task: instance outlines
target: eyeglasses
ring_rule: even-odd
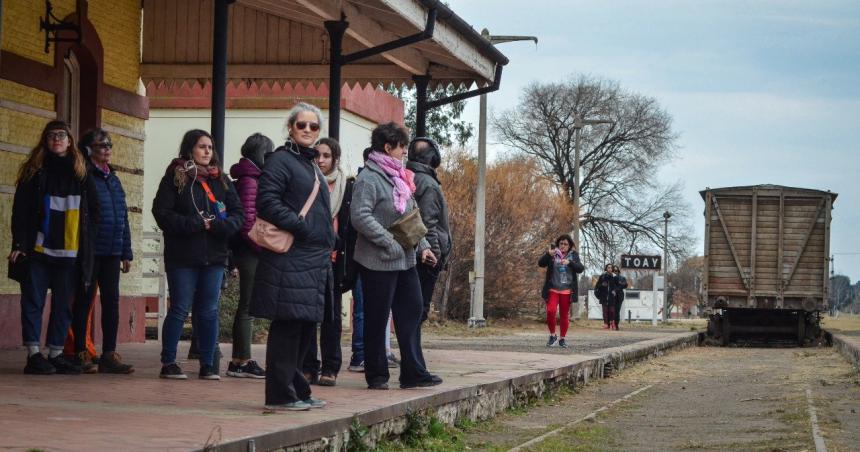
[[[109,143],[96,143],[92,145],[93,150],[94,149],[107,150],[112,149],[113,145],[114,144],[107,142]]]
[[[319,130],[321,128],[320,127],[319,123],[313,122],[303,121],[299,121],[295,123],[295,127],[299,130],[306,130],[307,127],[309,127],[311,131],[315,132]]]
[[[46,135],[47,140],[63,140],[67,138],[68,138],[68,133],[64,131],[57,131],[55,132],[48,132]]]

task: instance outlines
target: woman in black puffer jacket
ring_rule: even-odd
[[[171,302],[162,333],[161,378],[182,379],[188,378],[176,362],[177,345],[189,310],[193,310],[194,327],[198,335],[200,362],[199,378],[209,380],[221,379],[213,363],[219,330],[218,310],[221,284],[228,255],[228,239],[239,230],[243,221],[243,211],[233,185],[220,170],[210,134],[201,130],[190,130],[183,137],[178,158],[172,161],[160,183],[152,208],[153,215],[164,236],[164,259]]]
[[[323,406],[325,402],[311,397],[311,390],[301,371],[301,365],[316,332],[316,324],[322,321],[326,298],[333,297],[331,255],[335,242],[329,196],[325,179],[314,162],[316,152],[312,147],[318,138],[322,118],[319,108],[300,102],[291,111],[287,120],[289,139],[286,145],[279,148],[267,158],[259,181],[256,205],[258,218],[294,235],[294,243],[288,252],[281,254],[263,249],[259,257],[250,309],[253,316],[272,320],[267,341],[266,358],[266,407],[275,410],[300,411]],[[306,216],[302,218],[299,214],[312,192],[315,178],[320,182],[320,188]]]

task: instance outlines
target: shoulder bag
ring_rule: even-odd
[[[251,229],[248,233],[248,237],[255,243],[262,248],[281,254],[288,252],[294,241],[294,235],[290,232],[282,230],[269,222],[257,217]],[[314,173],[314,185],[312,191],[301,210],[299,215],[300,220],[304,221],[304,219],[310,209],[318,194],[320,185],[319,178],[315,170]]]

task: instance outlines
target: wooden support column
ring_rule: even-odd
[[[211,105],[211,131],[214,143],[213,143],[219,162],[223,167],[224,161],[225,123],[226,109],[226,82],[228,29],[229,29],[228,6],[235,0],[214,0],[214,7],[212,82]]]

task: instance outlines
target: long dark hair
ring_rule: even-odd
[[[213,154],[209,164],[209,166],[220,166],[220,163],[214,141],[210,133],[200,129],[192,129],[185,133],[180,144],[179,152],[178,156],[183,159],[188,160],[193,160],[192,154],[194,147],[198,142],[201,137],[207,137],[213,142]]]
[[[64,121],[58,120],[52,120],[43,129],[39,143],[33,148],[27,158],[19,168],[17,177],[16,184],[28,181],[34,177],[43,166],[46,152],[50,152],[48,145],[47,136],[50,131],[57,130],[62,130],[67,133],[69,141],[68,151],[74,160],[73,168],[76,176],[79,180],[83,180],[86,176],[86,166],[84,156],[77,147],[69,124]]]

